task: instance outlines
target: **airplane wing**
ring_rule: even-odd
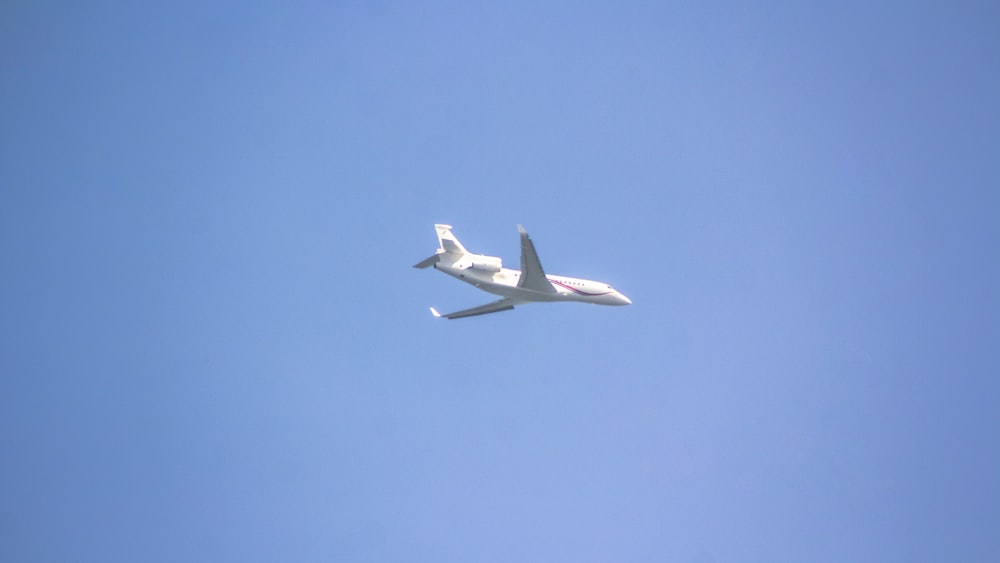
[[[524,228],[518,224],[518,229],[521,239],[521,255],[520,259],[521,269],[520,276],[517,286],[523,288],[533,290],[542,293],[549,293],[553,294],[558,292],[547,279],[538,257],[533,243]]]
[[[523,301],[510,298],[504,298],[497,301],[484,305],[451,313],[447,314],[441,314],[435,308],[431,307],[430,310],[435,317],[443,317],[447,319],[453,319],[474,316],[504,311],[513,309],[515,305],[523,304]]]

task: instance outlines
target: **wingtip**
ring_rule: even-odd
[[[430,310],[432,314],[435,318],[439,318],[442,316],[441,315],[434,307],[430,307]]]
[[[527,234],[525,229],[522,224],[518,224],[517,227],[519,233],[523,235],[525,235]]]

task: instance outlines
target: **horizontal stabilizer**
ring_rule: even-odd
[[[439,261],[440,255],[443,253],[440,249],[438,252],[417,264],[413,266],[414,268],[423,269],[431,266],[435,264]]]

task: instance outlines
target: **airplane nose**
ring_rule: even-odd
[[[623,305],[628,305],[632,304],[631,300],[628,298],[623,294],[619,292],[618,291],[618,295],[617,295],[621,302],[620,304]]]

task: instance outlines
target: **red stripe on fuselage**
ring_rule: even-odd
[[[594,293],[588,292],[578,289],[558,280],[549,278],[549,282],[556,284],[561,287],[578,294],[588,296],[598,296],[608,294],[613,292],[607,291],[609,292]]]

